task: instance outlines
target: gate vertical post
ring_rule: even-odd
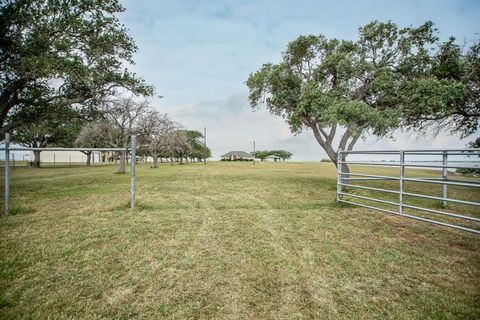
[[[10,149],[9,151],[10,141],[10,134],[6,132],[5,137],[5,163],[4,161],[5,169],[5,214],[7,215],[9,214],[10,204],[10,161],[9,157]]]
[[[337,152],[337,190],[336,199],[337,203],[340,202],[341,195],[342,189],[341,182],[342,184],[342,177],[343,155],[342,150],[340,147]]]
[[[253,165],[255,165],[256,152],[255,147],[255,139],[253,142]]]
[[[445,182],[447,181],[448,177],[448,168],[446,167],[448,163],[448,155],[447,151],[444,151],[443,154],[443,158],[442,165],[443,163],[442,174],[442,181],[444,182],[442,185],[442,206],[444,209],[447,205],[447,200],[446,202],[447,196],[447,185]]]
[[[136,149],[137,145],[136,136],[132,134],[131,139],[131,160],[130,165],[131,163],[130,176],[131,180],[130,189],[130,207],[134,209],[135,203],[135,180],[136,176],[135,172],[136,166]]]
[[[404,164],[405,160],[405,155],[403,150],[401,151],[400,152],[400,171],[399,190],[399,213],[402,214],[403,214],[403,207],[404,201],[403,197],[404,187],[405,168]]]

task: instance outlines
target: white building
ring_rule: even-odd
[[[43,163],[86,163],[87,156],[83,153],[79,151],[42,151],[40,154],[40,162]],[[93,152],[92,154],[91,163],[97,163],[102,160],[100,152]],[[27,161],[34,161],[34,155],[31,150],[28,155],[25,159]]]

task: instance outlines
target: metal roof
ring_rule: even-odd
[[[224,157],[228,157],[237,156],[243,158],[253,158],[253,156],[249,153],[242,151],[231,151],[223,155],[221,155],[222,159]]]

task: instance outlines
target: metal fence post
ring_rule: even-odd
[[[341,182],[342,184],[342,168],[343,164],[340,162],[343,162],[343,156],[342,149],[338,149],[337,156],[337,190],[336,199],[337,203],[340,201],[342,189]]]
[[[5,150],[5,212],[8,216],[9,213],[10,203],[10,171],[9,156],[10,138],[10,134],[6,132],[5,137],[5,146],[4,144]]]
[[[402,214],[403,214],[403,204],[404,180],[405,174],[404,170],[405,170],[404,164],[405,160],[404,156],[405,156],[403,149],[401,152],[400,150],[400,170],[399,189],[399,213]]]
[[[136,148],[137,144],[136,137],[137,136],[133,135],[131,137],[131,165],[130,174],[131,178],[130,195],[130,207],[134,209],[135,203],[135,181],[136,175],[135,177],[136,155]]]
[[[204,127],[204,151],[206,152],[206,127]],[[204,156],[204,165],[206,165],[206,154]]]
[[[448,168],[445,167],[448,165],[448,155],[447,151],[444,151],[443,154],[443,161],[442,161],[444,168],[443,166],[442,173],[442,181],[445,182],[447,181],[448,177]],[[447,194],[447,185],[448,184],[444,183],[442,185],[442,198],[443,198],[442,202],[442,206],[444,209],[447,205],[447,200],[446,202]]]
[[[253,165],[255,165],[256,151],[255,141],[253,141]]]

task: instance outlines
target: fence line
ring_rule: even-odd
[[[130,188],[130,207],[134,209],[135,203],[135,183],[136,177],[135,173],[136,161],[136,152],[137,144],[135,135],[131,136],[131,148],[28,148],[10,147],[10,134],[6,132],[4,147],[0,149],[0,151],[4,150],[5,156],[5,202],[5,213],[8,214],[10,210],[10,152],[13,151],[80,151],[106,151],[131,153]],[[54,155],[54,166],[55,164],[55,153]]]
[[[382,151],[378,150],[356,151],[338,151],[337,182],[337,191],[336,198],[338,202],[359,206],[426,222],[480,234],[480,229],[476,229],[459,225],[455,223],[448,223],[404,213],[406,208],[476,223],[480,223],[480,218],[413,205],[405,203],[405,196],[441,201],[441,207],[446,208],[448,203],[456,203],[469,206],[480,207],[480,202],[457,199],[448,196],[448,186],[456,186],[476,189],[480,187],[480,180],[448,179],[448,169],[474,169],[470,166],[448,164],[449,156],[471,156],[480,157],[480,149],[454,149],[450,150],[390,150]],[[354,164],[369,167],[387,166],[399,168],[399,177],[392,176],[358,173],[343,172],[343,167]],[[405,182],[424,183],[441,186],[441,196],[435,196],[412,192],[405,192]],[[392,162],[358,161],[347,161],[346,156],[351,155],[391,155],[398,156],[398,161]],[[405,168],[430,168],[434,170],[440,170],[441,178],[429,177],[406,177]],[[410,163],[404,158],[411,155],[422,156],[442,156],[441,165],[433,164]],[[398,190],[394,190],[355,184],[351,183],[361,181],[398,181]],[[356,189],[371,191],[397,195],[399,201],[390,201],[378,198],[373,195],[365,196],[352,193]],[[349,200],[348,198],[354,198],[398,207],[396,211]]]

